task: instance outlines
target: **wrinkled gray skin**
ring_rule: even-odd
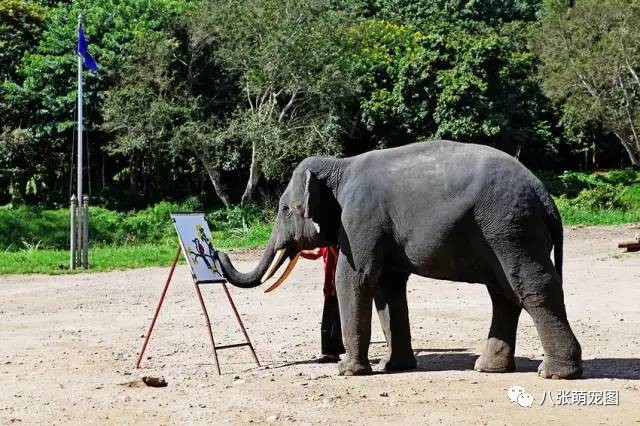
[[[581,348],[568,323],[564,304],[561,275],[562,253],[562,224],[556,207],[540,181],[514,158],[490,147],[446,141],[431,141],[376,151],[345,159],[310,157],[299,164],[281,198],[276,222],[262,260],[252,272],[239,273],[225,253],[218,253],[224,272],[231,283],[240,287],[256,287],[273,259],[276,248],[285,248],[290,258],[301,250],[336,244],[340,247],[336,278],[346,358],[339,364],[339,374],[352,375],[366,374],[372,371],[368,358],[373,301],[378,312],[389,350],[380,367],[386,371],[408,370],[417,366],[412,348],[405,285],[410,273],[437,279],[486,284],[493,306],[493,316],[486,347],[474,366],[476,370],[488,372],[509,372],[515,369],[514,356],[517,322],[523,308],[532,316],[546,355],[538,370],[543,378],[576,378],[582,375]],[[553,247],[555,267],[550,257]],[[320,225],[318,233],[313,223]]]

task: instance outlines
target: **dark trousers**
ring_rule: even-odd
[[[321,349],[323,355],[336,355],[345,353],[345,349],[343,345],[342,338],[340,320],[339,308],[337,296],[325,296],[324,301],[324,305],[321,326]]]

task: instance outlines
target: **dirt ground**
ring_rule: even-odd
[[[543,351],[529,316],[523,312],[518,334],[516,374],[486,374],[472,371],[490,324],[490,300],[484,286],[437,281],[412,276],[408,284],[413,343],[420,367],[412,372],[361,377],[339,377],[335,366],[312,362],[319,351],[319,327],[322,305],[322,262],[301,261],[289,281],[275,293],[265,295],[261,289],[231,289],[263,367],[256,369],[246,347],[220,351],[222,377],[216,373],[198,302],[186,266],[178,267],[141,370],[134,369],[135,360],[169,268],[153,268],[105,273],[62,276],[5,276],[0,279],[0,423],[29,424],[249,424],[464,424],[640,424],[640,253],[621,253],[616,242],[632,239],[640,230],[634,226],[566,229],[565,250],[565,292],[569,318],[583,348],[585,380],[573,381],[542,380],[535,372]],[[220,344],[240,342],[241,336],[219,284],[204,287],[216,339]],[[618,391],[618,405],[580,405],[571,399],[582,392]],[[506,390],[513,385],[523,386],[535,399],[529,409],[510,402]],[[370,358],[376,361],[385,351],[382,335],[375,312]],[[163,375],[169,383],[165,388],[137,386],[142,375]],[[257,254],[237,254],[240,269],[248,269],[257,262]],[[570,405],[559,405],[558,391],[568,391]]]

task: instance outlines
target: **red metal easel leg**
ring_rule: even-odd
[[[179,245],[167,279],[164,287],[158,304],[152,321],[146,335],[145,340],[142,347],[136,364],[136,368],[140,368],[140,364],[147,346],[149,340],[154,327],[162,305],[170,283],[173,274],[181,253],[181,248]]]
[[[194,283],[196,290],[202,309],[203,313],[205,317],[205,321],[210,340],[213,348],[214,359],[215,361],[218,374],[221,375],[221,372],[218,360],[217,354],[216,347],[213,336],[209,317],[207,311],[198,283]]]
[[[261,366],[248,335],[246,331],[240,316],[232,299],[229,291],[225,283],[223,281],[222,285],[224,289],[232,308],[241,329],[244,335],[246,341],[250,349],[254,359],[258,367]]]

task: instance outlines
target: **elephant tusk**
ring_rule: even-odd
[[[261,280],[261,283],[264,283],[273,276],[281,264],[283,258],[285,254],[285,249],[279,249],[276,254],[267,272],[263,277]]]
[[[288,277],[294,268],[298,260],[300,255],[298,253],[290,262],[287,266],[285,270],[282,275],[275,283],[265,290],[265,294],[272,291],[279,287]]]

